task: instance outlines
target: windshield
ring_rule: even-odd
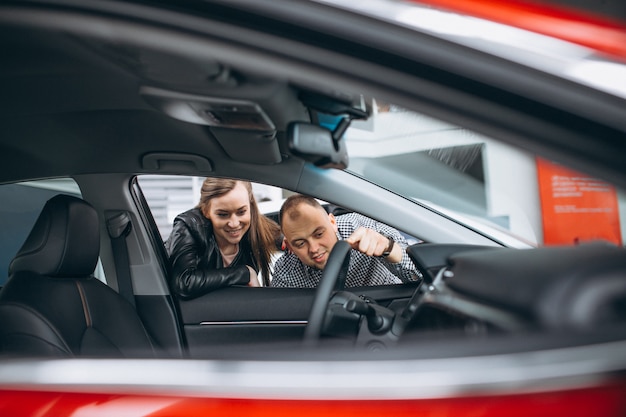
[[[623,228],[619,213],[624,211],[624,194],[605,182],[566,168],[460,127],[454,126],[399,107],[371,100],[372,116],[368,121],[354,121],[344,136],[350,158],[349,171],[394,192],[425,204],[469,226],[510,245],[516,240],[536,246],[555,244],[574,244],[589,240],[603,239],[622,245]],[[513,238],[506,241],[502,237],[503,232]]]

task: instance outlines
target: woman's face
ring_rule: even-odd
[[[214,230],[215,237],[219,247],[223,248],[229,245],[234,245],[238,244],[250,227],[251,217],[248,191],[242,183],[237,183],[237,185],[229,192],[219,197],[214,198],[210,201],[208,211],[204,213],[212,223]]]

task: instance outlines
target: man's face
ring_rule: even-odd
[[[282,227],[287,246],[303,263],[317,269],[324,269],[331,251],[338,239],[336,235],[337,226],[335,218],[332,214],[328,214],[321,208],[311,206],[307,204],[300,204],[285,215],[282,221]]]

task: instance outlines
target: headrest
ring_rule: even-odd
[[[98,216],[93,207],[81,199],[67,195],[58,195],[48,200],[44,207],[26,240],[9,266],[9,275],[22,271],[30,271],[43,275],[59,277],[86,277],[93,273],[98,259],[100,241]]]

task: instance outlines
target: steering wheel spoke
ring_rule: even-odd
[[[321,280],[317,288],[305,330],[303,343],[308,346],[312,346],[316,345],[322,334],[323,327],[328,310],[330,301],[334,292],[340,291],[344,288],[349,264],[351,247],[347,242],[339,240],[334,246],[330,254],[326,265],[323,271]]]

